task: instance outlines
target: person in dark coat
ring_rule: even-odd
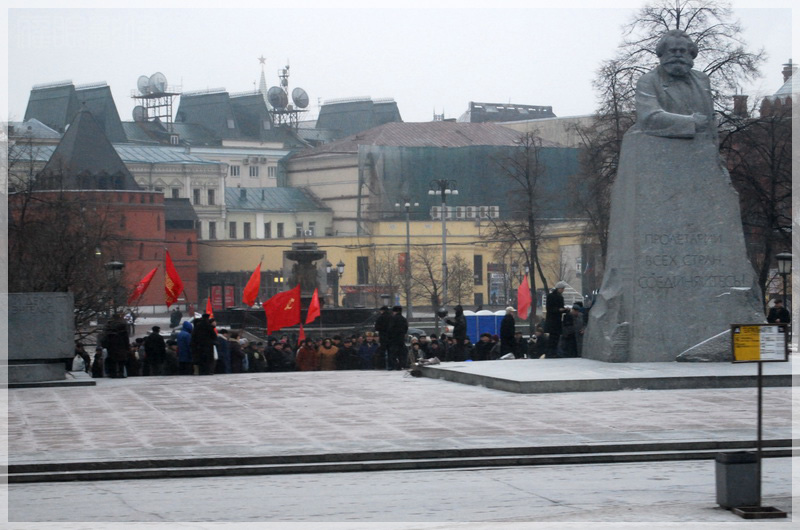
[[[499,356],[502,356],[508,353],[513,353],[515,350],[515,343],[516,321],[514,315],[516,311],[514,307],[508,306],[506,309],[506,313],[501,321],[500,330],[500,347]]]
[[[215,343],[218,353],[218,358],[215,369],[215,373],[223,373],[228,374],[232,373],[231,368],[231,363],[229,347],[228,333],[228,329],[220,329]]]
[[[492,337],[490,333],[482,333],[472,350],[471,357],[472,361],[482,361],[491,359],[491,351],[495,344],[492,340]]]
[[[378,354],[384,358],[383,366],[376,366],[376,368],[383,368],[388,369],[388,336],[389,326],[392,316],[387,306],[382,306],[379,311],[380,311],[375,323],[374,330],[377,335],[379,345]]]
[[[405,341],[408,329],[408,324],[407,320],[402,314],[402,307],[398,305],[392,308],[392,314],[388,329],[388,337],[387,345],[389,357],[389,369],[402,369],[407,367],[408,362]]]
[[[583,316],[580,305],[576,303],[570,309],[563,319],[561,347],[561,355],[564,357],[579,357],[581,353],[582,340],[584,331],[584,327]]]
[[[231,330],[229,334],[230,336],[228,343],[229,352],[231,361],[231,373],[240,373],[244,372],[244,361],[245,355],[241,347],[239,340],[239,332]]]
[[[563,292],[567,286],[566,282],[559,281],[551,292],[546,296],[546,309],[545,330],[548,334],[548,346],[547,357],[558,357],[558,347],[560,338],[562,331],[562,318],[564,313],[568,311],[564,306]]]
[[[341,346],[336,353],[336,366],[337,370],[354,370],[359,368],[361,359],[358,355],[358,353],[353,346],[353,342],[350,337],[346,337],[343,341]]]
[[[101,345],[107,350],[106,370],[111,378],[122,378],[126,377],[125,366],[128,360],[130,353],[130,344],[128,332],[128,326],[120,313],[115,313],[113,317],[109,320],[105,327]]]
[[[463,312],[463,307],[457,304],[454,309],[455,314],[453,319],[446,319],[445,322],[453,327],[452,335],[454,340],[454,347],[447,350],[446,361],[464,361],[467,357],[464,348],[464,340],[467,336],[467,324]]]
[[[160,334],[160,326],[152,326],[152,332],[144,339],[143,343],[145,354],[145,375],[157,376],[164,375],[164,365],[166,361],[166,344],[164,339]]]
[[[92,378],[102,378],[104,375],[104,351],[103,346],[97,345],[95,349],[95,354],[91,366],[91,374]]]
[[[769,310],[767,318],[767,323],[791,323],[791,317],[790,313],[783,305],[783,299],[775,299],[773,307]]]
[[[192,375],[192,369],[191,336],[192,336],[193,326],[188,320],[183,322],[182,329],[177,335],[178,367],[178,375]]]
[[[382,366],[374,366],[379,350],[379,346],[375,340],[372,332],[367,332],[364,342],[360,346],[358,350],[358,354],[361,360],[360,364],[360,368],[366,370],[373,369],[373,367],[379,368]]]
[[[191,337],[191,343],[192,361],[195,375],[213,375],[213,350],[217,337],[213,324],[208,313],[204,313],[200,319],[195,319],[194,326]]]

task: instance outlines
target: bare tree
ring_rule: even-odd
[[[376,308],[378,305],[380,294],[388,294],[393,301],[403,281],[403,276],[400,270],[397,253],[392,248],[380,248],[373,251],[371,260],[373,264],[371,277],[374,285],[373,301]]]
[[[775,255],[791,248],[792,150],[792,126],[791,105],[771,105],[766,101],[758,118],[731,117],[729,123],[733,125],[722,137],[721,149],[728,162],[732,181],[739,193],[742,218],[749,257],[757,273],[760,287],[765,293],[770,279],[770,270],[774,265]]]
[[[30,184],[26,190],[12,193],[9,198],[8,232],[9,236],[8,253],[9,267],[8,284],[9,292],[70,292],[74,295],[76,332],[80,338],[95,331],[90,325],[114,306],[123,306],[126,294],[122,288],[122,278],[111,275],[105,264],[114,256],[119,256],[121,240],[114,232],[114,227],[119,225],[118,216],[107,204],[92,198],[91,192],[33,191]]]
[[[540,205],[549,199],[544,192],[540,182],[547,169],[541,158],[542,140],[536,131],[525,133],[519,137],[513,150],[510,155],[496,159],[502,175],[511,180],[513,184],[508,199],[510,214],[507,219],[499,220],[490,219],[492,228],[486,233],[485,238],[500,244],[501,249],[515,247],[525,256],[524,264],[531,270],[537,272],[544,288],[547,289],[547,281],[539,257],[539,249],[542,238],[543,224],[540,220],[539,211]],[[536,293],[536,282],[534,274],[530,274],[531,293]]]
[[[471,303],[472,296],[474,292],[474,276],[472,268],[464,257],[458,254],[451,258],[448,268],[448,294],[450,301],[458,304]]]
[[[441,259],[441,253],[438,246],[426,245],[417,245],[412,248],[411,270],[412,274],[412,294],[415,298],[421,298],[429,300],[433,308],[441,307],[442,280]]]

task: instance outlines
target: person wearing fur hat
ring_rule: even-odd
[[[564,305],[563,293],[568,284],[560,280],[546,297],[546,307],[545,330],[548,334],[548,340],[547,357],[558,357],[558,346],[562,330],[562,317],[568,310]]]
[[[516,308],[509,306],[505,309],[506,313],[501,321],[500,330],[500,342],[499,351],[500,357],[508,353],[513,353],[515,349],[515,340],[516,322],[514,314],[516,313]]]

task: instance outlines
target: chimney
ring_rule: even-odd
[[[790,78],[798,68],[793,66],[791,58],[790,58],[788,63],[783,65],[783,70],[782,70],[784,82],[788,81],[789,77]]]
[[[733,96],[733,112],[734,116],[741,118],[747,118],[749,114],[747,106],[748,95],[738,94]]]

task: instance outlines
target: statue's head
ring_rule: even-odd
[[[656,47],[656,54],[665,70],[671,75],[680,77],[687,76],[693,65],[693,59],[697,57],[698,51],[697,46],[688,34],[681,30],[670,30],[661,37]]]

